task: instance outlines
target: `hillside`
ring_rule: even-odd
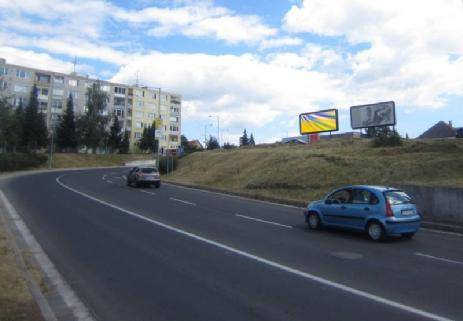
[[[242,193],[258,197],[272,197],[296,201],[304,201],[317,198],[334,188],[347,184],[370,184],[393,185],[406,184],[450,186],[463,186],[463,140],[407,141],[404,146],[391,148],[370,148],[368,140],[337,139],[337,140],[319,142],[309,146],[278,146],[257,148],[200,152],[189,155],[180,160],[178,169],[170,179],[174,181]]]
[[[53,157],[53,168],[69,168],[92,167],[117,166],[122,166],[126,162],[137,160],[146,160],[153,159],[153,156],[149,154],[100,154],[102,155],[94,154],[68,153],[56,153]],[[48,168],[48,163],[43,166]]]

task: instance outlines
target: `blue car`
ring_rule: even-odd
[[[322,200],[311,202],[307,207],[304,213],[305,220],[310,229],[319,229],[323,226],[339,227],[354,230],[365,231],[372,240],[379,241],[390,235],[400,235],[407,238],[411,238],[419,230],[421,221],[421,216],[411,198],[404,192],[395,188],[378,186],[346,186],[330,193]]]

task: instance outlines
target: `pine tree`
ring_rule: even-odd
[[[130,146],[130,142],[129,133],[128,131],[124,131],[123,139],[120,145],[119,152],[121,154],[128,154],[129,152]]]
[[[220,146],[216,138],[212,136],[210,136],[210,137],[206,144],[206,149],[211,150],[215,149],[219,149],[220,147]]]
[[[251,146],[255,146],[255,142],[253,134],[251,133],[249,141],[249,145]]]
[[[103,116],[102,114],[105,109],[109,99],[107,94],[102,90],[99,82],[92,84],[92,87],[88,88],[86,93],[87,103],[86,105],[87,109],[86,113],[81,117],[79,119],[77,124],[79,137],[83,145],[91,149],[95,154],[97,149],[101,144],[105,137],[105,128],[107,121],[107,117]]]
[[[123,139],[123,135],[120,124],[119,125],[119,120],[117,115],[115,115],[114,118],[112,126],[110,128],[109,139],[108,143],[111,150],[113,152],[119,149],[121,145]]]
[[[24,145],[30,150],[34,151],[38,148],[45,147],[47,143],[47,129],[45,123],[44,117],[42,113],[38,111],[39,106],[38,97],[38,93],[36,85],[34,85],[31,91],[29,103],[25,110],[24,114],[23,131],[23,141]]]
[[[138,143],[138,147],[143,151],[156,151],[155,136],[155,130],[153,126],[147,126],[149,127],[145,127],[143,131],[142,136]]]
[[[58,147],[62,150],[68,151],[77,149],[78,144],[75,119],[74,112],[74,107],[73,98],[70,94],[68,100],[67,98],[66,110],[64,115],[57,130],[57,143]]]
[[[249,145],[249,140],[248,138],[246,129],[244,129],[243,135],[240,139],[240,147],[243,146],[245,146]]]
[[[8,101],[5,97],[1,97],[3,98],[0,98],[0,152],[7,149],[8,143],[9,131],[10,126],[11,128],[12,117],[11,106]]]

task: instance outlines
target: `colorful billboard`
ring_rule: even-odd
[[[315,112],[300,114],[299,116],[300,132],[302,135],[326,132],[338,131],[339,127],[338,120],[338,109],[329,109]]]
[[[388,102],[384,102],[373,104],[366,105],[354,106],[350,108],[351,122],[351,127],[354,129],[366,128],[371,127],[392,126],[396,125],[395,104],[392,100]]]

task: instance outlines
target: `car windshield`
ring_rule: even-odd
[[[388,191],[390,192],[385,192],[385,196],[390,205],[398,205],[412,203],[412,201],[411,197],[406,194],[405,192],[401,191]]]
[[[157,173],[157,169],[155,168],[143,168],[141,169],[142,173],[148,174]]]

